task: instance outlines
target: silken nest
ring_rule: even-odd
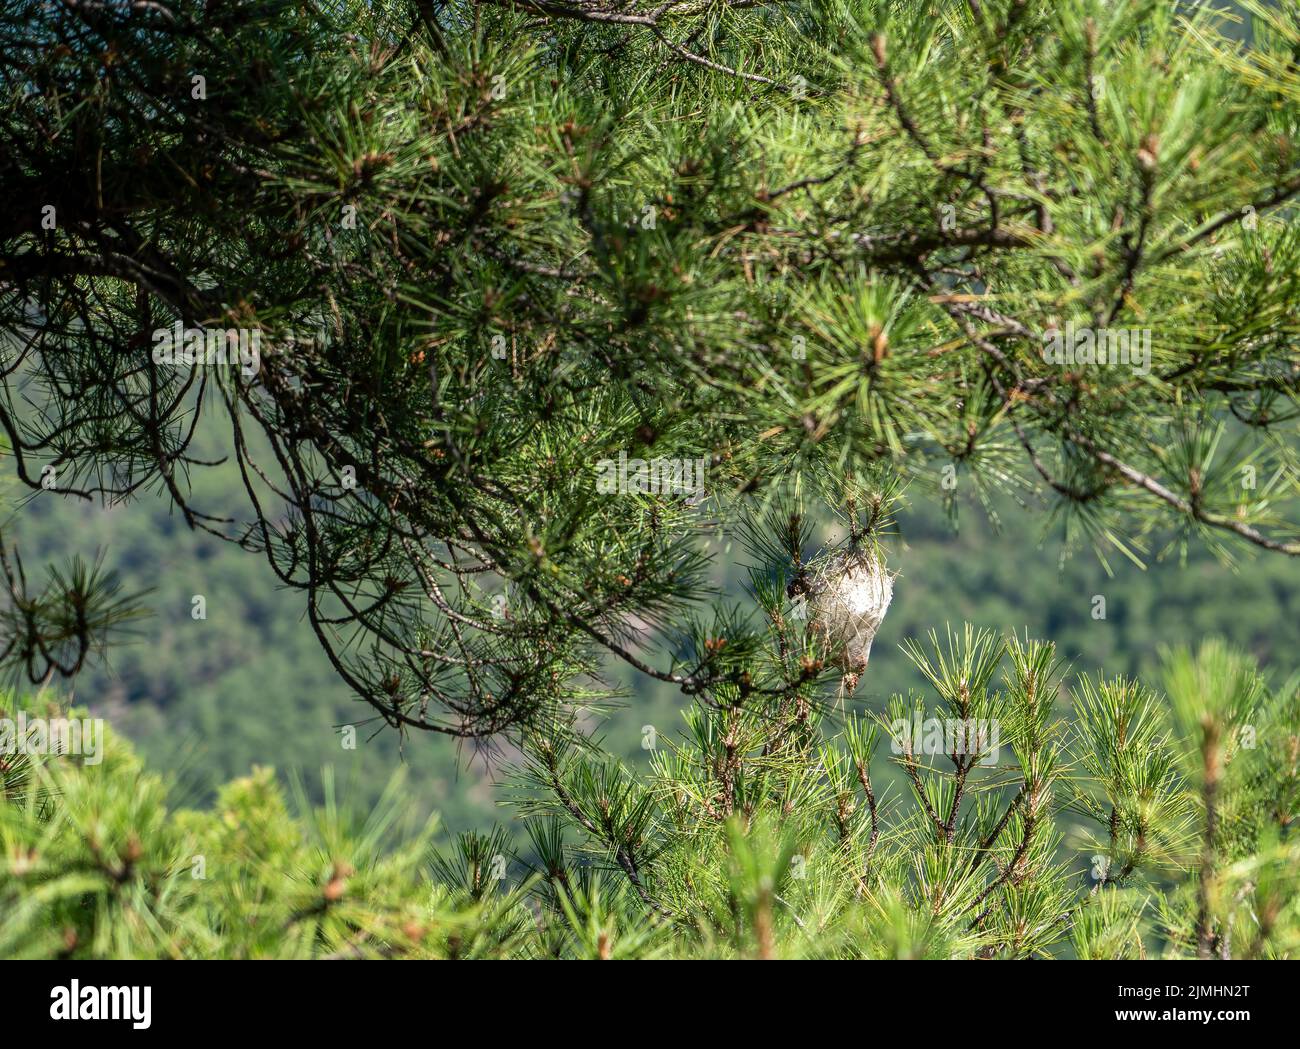
[[[872,643],[892,600],[894,576],[887,571],[883,557],[878,550],[857,549],[835,552],[808,565],[807,602],[809,629],[818,634],[828,649],[828,659],[843,671],[843,694],[852,694],[867,665]]]

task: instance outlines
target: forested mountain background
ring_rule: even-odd
[[[496,819],[512,752],[474,750],[443,737],[417,734],[401,740],[336,678],[302,614],[299,596],[282,590],[262,559],[187,527],[152,495],[106,511],[44,492],[11,505],[6,536],[21,547],[29,572],[72,556],[103,560],[151,613],[110,654],[109,663],[85,670],[74,685],[74,696],[134,740],[152,767],[172,773],[190,803],[206,804],[217,786],[257,765],[273,766],[283,778],[301,777],[311,795],[319,797],[321,769],[332,765],[345,796],[360,807],[375,801],[398,762],[408,766],[407,788],[419,810],[439,812],[448,831],[484,826]],[[890,568],[899,571],[894,600],[853,705],[879,712],[892,692],[922,685],[919,676],[897,647],[902,640],[961,622],[1053,640],[1074,670],[1153,676],[1161,647],[1220,635],[1249,649],[1278,681],[1295,672],[1300,638],[1300,563],[1273,556],[1224,565],[1203,549],[1192,548],[1181,566],[1179,549],[1150,549],[1145,570],[1111,552],[1105,564],[1086,546],[1065,557],[1060,525],[1015,504],[998,505],[994,521],[976,501],[956,499],[956,520],[935,493],[917,489],[890,545]],[[686,699],[669,686],[620,670],[609,681],[627,693],[617,707],[594,718],[609,750],[648,769],[647,725],[660,737],[677,733]],[[239,516],[243,497],[234,468],[216,467],[194,475],[197,502],[209,512]],[[716,583],[743,603],[744,551],[724,538],[714,541]],[[356,749],[345,749],[339,726],[356,725]],[[204,597],[206,620],[192,617],[194,596]],[[815,539],[834,542],[834,524],[827,523]]]

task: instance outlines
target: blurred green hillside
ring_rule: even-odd
[[[422,814],[437,811],[451,830],[490,822],[494,810],[482,760],[445,739],[398,739],[335,677],[302,613],[299,595],[284,590],[261,557],[188,527],[153,496],[108,511],[44,492],[8,506],[6,538],[19,546],[29,572],[77,553],[117,571],[127,591],[149,591],[138,600],[150,613],[112,649],[107,665],[90,668],[76,680],[72,695],[133,739],[152,768],[172,775],[187,803],[206,804],[222,782],[247,774],[254,764],[274,766],[285,779],[301,776],[312,797],[320,798],[320,770],[333,765],[343,794],[361,805],[374,804],[397,764],[407,763],[410,789]],[[223,466],[195,474],[195,494],[209,512],[238,516],[243,494],[236,472]],[[340,727],[355,725],[355,747],[347,750]],[[194,597],[204,597],[206,619],[193,618]]]
[[[361,805],[377,800],[397,763],[408,765],[407,787],[423,811],[438,811],[449,830],[483,826],[497,817],[494,784],[510,755],[475,752],[444,738],[420,736],[401,741],[335,678],[302,615],[297,595],[282,590],[263,560],[200,532],[192,532],[152,496],[106,511],[44,493],[10,504],[6,536],[19,544],[28,567],[74,555],[103,558],[131,591],[150,591],[141,601],[152,613],[111,656],[110,664],[83,672],[74,695],[134,739],[151,767],[170,773],[193,804],[209,801],[218,785],[261,765],[273,765],[283,778],[300,777],[318,797],[320,769],[333,765],[343,791]],[[1230,569],[1199,550],[1181,568],[1174,558],[1141,569],[1112,557],[1113,575],[1086,549],[1062,563],[1060,536],[1043,534],[1043,518],[1013,507],[1003,509],[996,533],[978,507],[963,508],[956,532],[934,501],[920,495],[902,519],[889,552],[891,568],[899,571],[894,600],[853,705],[880,710],[890,693],[922,684],[897,647],[901,641],[961,621],[1051,639],[1075,670],[1151,675],[1161,646],[1220,635],[1250,650],[1279,679],[1295,670],[1300,627],[1300,564],[1283,558],[1255,559]],[[670,687],[612,667],[611,679],[629,694],[598,729],[608,747],[644,770],[650,755],[641,748],[644,725],[669,736],[679,730],[683,697]],[[198,506],[237,517],[243,495],[233,470],[218,466],[194,477]],[[746,552],[715,541],[716,583],[738,596]],[[345,749],[339,726],[357,724],[355,749]],[[206,620],[191,614],[195,595],[206,598]],[[1105,619],[1094,618],[1098,595],[1105,599]],[[837,538],[829,525],[817,539],[831,543]]]

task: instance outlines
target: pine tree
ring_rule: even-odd
[[[475,737],[508,731],[565,706],[599,652],[630,660],[627,615],[671,622],[700,591],[699,516],[678,498],[608,499],[592,483],[600,460],[705,460],[706,492],[718,508],[881,464],[946,491],[1038,488],[1075,533],[1137,558],[1160,526],[1176,538],[1296,552],[1295,527],[1281,514],[1290,488],[1297,237],[1288,209],[1300,186],[1294,154],[1296,6],[1258,10],[1254,50],[1230,47],[1213,12],[1166,3],[687,4],[612,9],[593,4],[341,4],[322,9],[261,1],[134,8],[12,3],[3,18],[4,312],[9,377],[1,407],[18,477],[38,493],[121,499],[161,491],[189,522],[259,551],[304,605],[337,671],[392,725]],[[204,466],[186,449],[209,417],[247,477],[247,506],[203,508],[191,487]],[[1132,336],[1124,364],[1096,365],[1112,334]],[[708,675],[654,670],[697,691]]]
[[[963,632],[910,651],[934,692],[895,700],[879,721],[839,720],[868,664],[870,620],[832,600],[850,568],[871,577],[876,615],[887,570],[889,516],[903,490],[1031,501],[1061,522],[1067,540],[1137,560],[1204,542],[1220,553],[1300,554],[1293,509],[1297,367],[1300,5],[1250,3],[1252,45],[1233,43],[1224,15],[1167,0],[1062,0],[553,2],[546,0],[57,5],[17,0],[0,13],[0,338],[5,352],[0,414],[16,477],[39,498],[168,499],[186,521],[263,556],[279,583],[297,591],[330,664],[388,726],[523,747],[525,810],[562,823],[533,825],[555,932],[524,950],[560,954],[664,950],[663,928],[686,929],[699,953],[1043,954],[1071,936],[1080,955],[1137,952],[1155,899],[1168,943],[1191,953],[1288,953],[1294,934],[1285,831],[1294,812],[1293,689],[1267,693],[1240,658],[1218,649],[1170,658],[1171,727],[1145,687],[1120,680],[1077,684],[1074,739],[1052,711],[1059,675],[1050,645]],[[677,687],[689,703],[687,740],[658,758],[651,785],[599,754],[576,715],[607,699],[606,660]],[[872,753],[916,709],[1005,727],[1012,761],[986,769],[968,748],[941,770],[902,749],[898,765],[916,803],[904,812],[872,787]],[[1076,901],[1053,819],[1064,804],[1103,818],[1094,891]],[[219,431],[246,484],[244,507],[204,506],[195,433]],[[705,537],[722,532],[746,542],[752,595],[740,604],[712,595]],[[1284,733],[1242,757],[1235,736],[1266,698]],[[842,550],[811,549],[809,522],[834,511],[851,526]],[[1159,865],[1197,871],[1184,894],[1131,885]],[[568,869],[565,833],[578,836],[608,870]],[[514,942],[511,914],[472,944]],[[478,871],[483,842],[463,841],[460,865]]]
[[[686,734],[657,748],[648,779],[597,753],[580,737],[533,740],[515,799],[530,838],[521,853],[502,830],[433,843],[436,825],[412,826],[400,774],[369,817],[340,806],[328,776],[326,804],[313,808],[299,790],[290,808],[268,768],[224,788],[211,810],[168,812],[168,788],[113,734],[95,755],[0,756],[0,954],[7,957],[828,958],[1293,958],[1300,949],[1299,851],[1290,833],[1300,781],[1300,681],[1269,689],[1248,657],[1218,644],[1167,653],[1164,684],[1171,703],[1142,682],[1075,678],[1073,715],[1058,715],[1062,670],[1051,645],[967,630],[910,650],[932,687],[873,716],[836,719],[826,707],[731,697],[688,711]],[[34,716],[65,717],[53,704],[22,701],[16,707]],[[945,725],[947,752],[928,745],[930,723]],[[776,663],[784,631],[772,624],[768,650]],[[1070,814],[1085,816],[1092,831],[1080,838]],[[882,775],[882,758],[903,775]]]

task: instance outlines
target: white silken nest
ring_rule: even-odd
[[[809,626],[824,638],[832,662],[843,670],[850,691],[867,664],[871,646],[892,599],[893,580],[879,554],[863,551],[842,551],[813,566],[808,603]]]

